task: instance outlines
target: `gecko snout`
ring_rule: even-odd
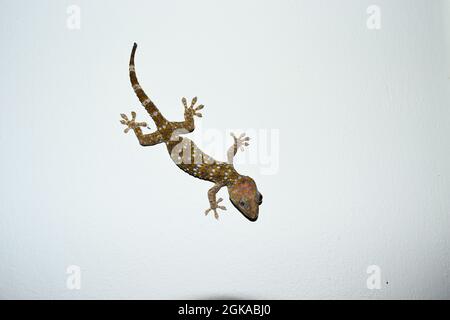
[[[259,207],[262,203],[262,194],[258,191],[254,180],[249,177],[241,177],[236,183],[229,187],[230,200],[237,210],[238,210],[249,220],[253,222],[258,219],[259,211]]]

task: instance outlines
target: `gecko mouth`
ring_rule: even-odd
[[[243,216],[249,220],[249,221],[254,222],[258,219],[258,213],[254,216],[256,217],[250,217],[244,212],[236,205],[235,205],[233,201],[232,202],[230,198],[230,201],[237,210],[241,213],[242,213]]]

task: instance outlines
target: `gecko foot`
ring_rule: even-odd
[[[136,117],[136,112],[132,111],[131,114],[132,117],[130,121],[127,116],[124,114],[120,114],[123,120],[120,120],[121,124],[128,126],[125,128],[124,133],[127,133],[130,129],[132,130],[138,127],[147,127],[147,123],[143,122],[137,122],[135,121]]]
[[[183,103],[185,109],[185,113],[193,116],[202,117],[202,114],[199,112],[198,111],[204,108],[204,105],[200,105],[194,108],[195,105],[197,101],[197,97],[194,97],[191,102],[191,104],[188,108],[186,98],[183,97],[182,99],[182,103]]]
[[[214,217],[217,219],[219,219],[219,214],[218,216],[217,209],[227,210],[225,206],[220,206],[217,204],[224,200],[221,198],[219,198],[216,203],[215,205],[211,205],[211,207],[205,211],[205,215],[209,215],[207,214],[211,211],[215,212],[214,213]]]
[[[249,137],[245,137],[245,133],[243,133],[238,137],[233,133],[230,134],[234,139],[236,147],[236,150],[239,149],[242,151],[244,151],[244,147],[249,145],[248,141],[251,139]]]

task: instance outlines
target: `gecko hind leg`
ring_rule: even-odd
[[[194,117],[194,116],[201,117],[202,117],[202,115],[199,111],[204,108],[204,105],[199,105],[195,107],[195,105],[197,101],[197,97],[194,97],[191,102],[190,106],[188,107],[186,98],[182,97],[182,101],[184,108],[184,116],[185,120],[180,122],[172,122],[174,129],[185,131],[184,130],[188,131],[186,132],[180,132],[183,133],[188,133],[193,132],[195,128]]]
[[[135,122],[136,114],[133,110],[131,113],[132,117],[130,121],[125,114],[121,114],[122,120],[120,121],[122,124],[127,126],[124,131],[126,134],[129,130],[133,130],[139,142],[143,146],[152,146],[163,142],[163,138],[159,131],[154,132],[149,134],[143,134],[143,133],[140,127],[146,127],[148,128],[145,122]]]

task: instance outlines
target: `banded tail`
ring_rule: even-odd
[[[143,105],[149,114],[152,118],[158,128],[162,127],[167,121],[162,115],[158,109],[155,105],[145,93],[138,82],[135,70],[134,58],[137,47],[137,43],[134,43],[130,58],[129,67],[129,73],[130,79],[133,89],[142,105]]]

